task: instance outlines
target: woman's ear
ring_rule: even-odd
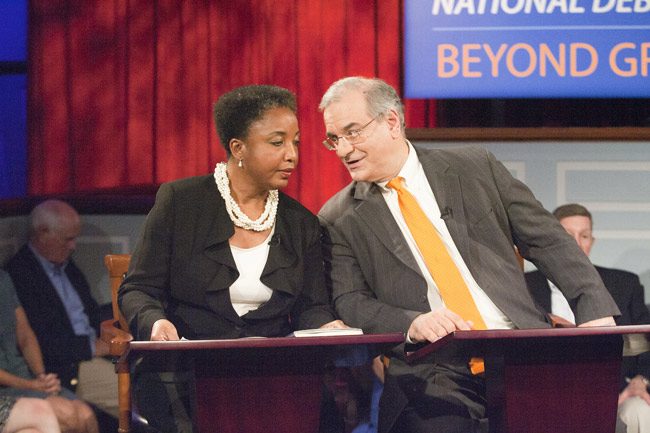
[[[230,150],[232,155],[235,159],[240,160],[244,159],[245,145],[245,143],[238,139],[234,138],[230,140],[229,145]]]

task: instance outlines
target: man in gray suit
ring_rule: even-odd
[[[562,288],[566,297],[576,301],[576,321],[581,326],[615,325],[612,316],[620,314],[596,271],[553,216],[544,209],[525,185],[512,177],[506,168],[484,149],[470,147],[442,150],[411,144],[406,138],[402,103],[393,88],[381,80],[350,77],[338,81],[329,88],[321,102],[327,134],[324,146],[335,151],[352,176],[353,182],[330,199],[318,213],[324,229],[325,260],[336,309],[342,319],[351,326],[363,328],[365,333],[404,332],[408,342],[432,342],[454,331],[471,329],[475,324],[447,307],[420,247],[402,213],[397,193],[387,182],[398,176],[429,219],[461,276],[477,308],[484,327],[491,329],[548,327],[544,314],[535,308],[512,245]],[[466,355],[454,354],[412,365],[406,363],[401,346],[392,352],[380,406],[379,432],[460,432],[488,431],[484,379],[482,374],[471,374]]]

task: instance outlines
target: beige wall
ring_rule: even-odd
[[[140,228],[144,221],[145,215],[82,215],[83,226],[81,234],[77,242],[77,250],[72,257],[84,273],[90,284],[92,293],[99,304],[111,303],[108,279],[103,263],[103,256],[110,253],[128,253],[132,251],[139,234]],[[27,241],[27,227],[28,221],[26,216],[0,218],[0,264],[2,265]]]

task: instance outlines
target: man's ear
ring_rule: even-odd
[[[401,138],[403,136],[402,125],[398,113],[394,109],[390,109],[385,115],[385,121],[387,124],[392,138],[395,139]]]

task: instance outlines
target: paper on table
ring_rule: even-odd
[[[298,330],[293,332],[290,336],[300,337],[321,336],[335,336],[358,335],[362,335],[363,333],[362,329],[358,328],[317,328],[313,329]]]

